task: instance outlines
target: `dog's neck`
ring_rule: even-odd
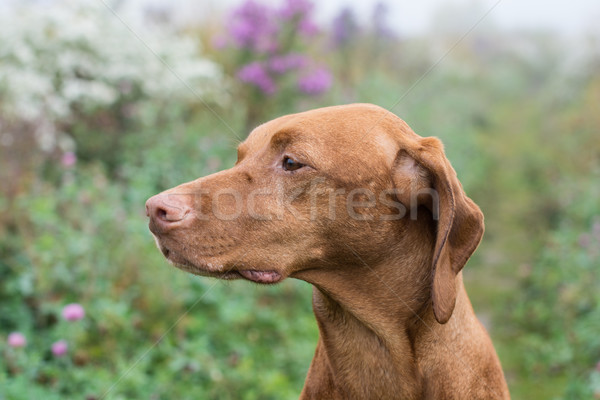
[[[293,276],[313,284],[313,308],[320,332],[316,353],[307,378],[312,384],[305,386],[301,399],[323,398],[336,399],[416,399],[444,397],[444,392],[429,392],[428,388],[440,386],[431,384],[430,380],[438,381],[459,372],[461,364],[442,365],[434,355],[451,352],[461,360],[466,358],[458,353],[472,346],[456,332],[473,330],[473,334],[464,336],[473,338],[481,333],[463,285],[461,272],[456,278],[457,300],[453,315],[445,325],[436,322],[431,301],[433,237],[431,224],[414,221],[406,228],[412,234],[389,235],[391,241],[385,252],[386,257],[381,259],[367,249],[348,249],[350,254],[337,264],[322,265],[297,273]],[[416,244],[421,247],[420,251],[406,252]]]
[[[429,390],[428,380],[438,381],[455,373],[462,364],[464,357],[461,352],[473,345],[464,341],[456,332],[480,328],[463,285],[461,272],[457,278],[458,297],[453,316],[445,325],[439,324],[435,319],[430,302],[421,307],[413,301],[409,302],[411,294],[394,291],[381,281],[379,287],[372,287],[367,284],[351,291],[346,288],[338,280],[334,290],[328,287],[313,283],[313,307],[320,335],[315,356],[309,372],[311,382],[321,384],[305,387],[301,399],[325,398],[332,399],[360,398],[365,399],[418,399],[443,397],[444,393],[434,393]],[[426,354],[437,354],[450,352],[459,361],[458,365],[441,365],[437,359],[429,359]]]
[[[343,398],[387,398],[388,392],[402,395],[398,398],[414,398],[413,394],[419,393],[422,386],[408,332],[400,328],[401,323],[394,327],[380,315],[372,314],[370,318],[363,318],[372,311],[368,305],[357,313],[349,310],[315,287],[313,294],[313,306],[320,333],[320,344],[323,355],[327,360],[336,389]],[[392,315],[395,311],[389,310]]]
[[[337,269],[332,268],[313,270],[297,277],[313,284],[313,308],[319,328],[320,336],[314,365],[329,365],[328,371],[311,371],[311,373],[330,377],[330,383],[324,383],[323,387],[334,386],[336,391],[326,395],[332,398],[403,398],[422,398],[423,382],[416,360],[414,344],[414,337],[422,325],[421,315],[430,312],[429,299],[429,273],[407,279],[412,284],[406,285],[407,277],[402,275],[403,267],[396,262],[367,268],[350,267]],[[322,398],[323,393],[306,394],[304,398]],[[427,271],[427,267],[420,269],[411,268],[410,271]],[[360,279],[356,278],[360,270]],[[420,262],[431,262],[426,259]]]
[[[416,399],[425,397],[424,377],[418,362],[420,345],[425,341],[437,341],[448,327],[455,324],[455,317],[445,326],[439,325],[433,316],[430,300],[429,275],[407,277],[397,271],[427,271],[429,260],[423,259],[423,268],[402,269],[401,263],[386,263],[363,271],[359,280],[353,268],[343,269],[312,270],[297,277],[313,284],[313,307],[320,333],[319,341],[313,364],[321,369],[327,365],[327,370],[314,371],[312,365],[309,374],[320,376],[321,387],[306,388],[305,390],[327,390],[324,392],[304,393],[302,398],[322,398],[325,392],[328,398],[375,398],[382,399],[393,398]],[[464,291],[460,273],[456,284]],[[457,307],[464,308],[461,300]]]

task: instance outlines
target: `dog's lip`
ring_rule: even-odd
[[[219,271],[210,270],[204,266],[202,267],[189,263],[183,263],[177,262],[173,264],[180,269],[195,275],[213,277],[220,279],[229,280],[244,278],[255,283],[268,284],[274,284],[280,282],[283,278],[281,274],[275,271],[249,270],[238,270],[234,269]]]
[[[233,270],[220,272],[216,271],[212,271],[205,269],[199,268],[191,264],[176,263],[172,263],[175,267],[181,270],[191,274],[205,277],[209,277],[227,280],[241,279],[242,277],[238,272]]]
[[[266,283],[264,284],[276,283],[282,280],[281,274],[276,271],[247,270],[239,270],[238,273],[245,278],[251,281],[258,283]]]
[[[218,267],[210,263],[203,263],[199,265],[179,256],[170,249],[159,242],[159,247],[165,258],[175,266],[180,269],[193,274],[203,276],[209,276],[227,280],[243,278],[257,283],[268,284],[272,284],[280,282],[283,278],[279,272],[273,270],[233,269],[225,269],[221,266]]]
[[[236,271],[221,271],[223,272],[215,271],[211,271],[206,269],[198,268],[190,264],[183,264],[177,263],[173,265],[184,271],[195,275],[207,277],[211,277],[226,280],[240,279],[241,278],[240,274]]]

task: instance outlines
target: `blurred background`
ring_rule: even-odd
[[[255,125],[280,115],[333,104],[372,102],[399,114],[419,135],[440,137],[467,193],[485,211],[487,231],[480,247],[463,272],[475,310],[492,335],[514,399],[600,399],[600,28],[600,5],[594,0],[520,1],[434,0],[411,2],[280,0],[217,1],[49,0],[0,2],[0,399],[295,399],[299,395],[319,335],[311,311],[311,286],[293,279],[269,288],[242,282],[224,282],[188,275],[167,265],[147,229],[143,203],[150,196],[172,186],[232,166],[237,145]]]

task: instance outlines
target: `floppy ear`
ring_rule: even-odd
[[[484,232],[483,215],[478,206],[466,196],[454,170],[445,156],[442,143],[436,138],[422,138],[414,145],[408,146],[399,152],[392,171],[393,180],[396,187],[402,189],[398,199],[412,212],[416,210],[416,206],[421,205],[429,208],[437,222],[437,227],[432,264],[433,281],[432,286],[432,301],[435,318],[440,323],[446,323],[451,317],[456,302],[456,277],[477,247]]]

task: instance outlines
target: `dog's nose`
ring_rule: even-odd
[[[185,219],[191,209],[187,203],[184,195],[164,194],[159,194],[152,197],[146,202],[146,215],[150,218],[151,226],[154,225],[159,231],[163,231],[173,227],[179,222]]]

